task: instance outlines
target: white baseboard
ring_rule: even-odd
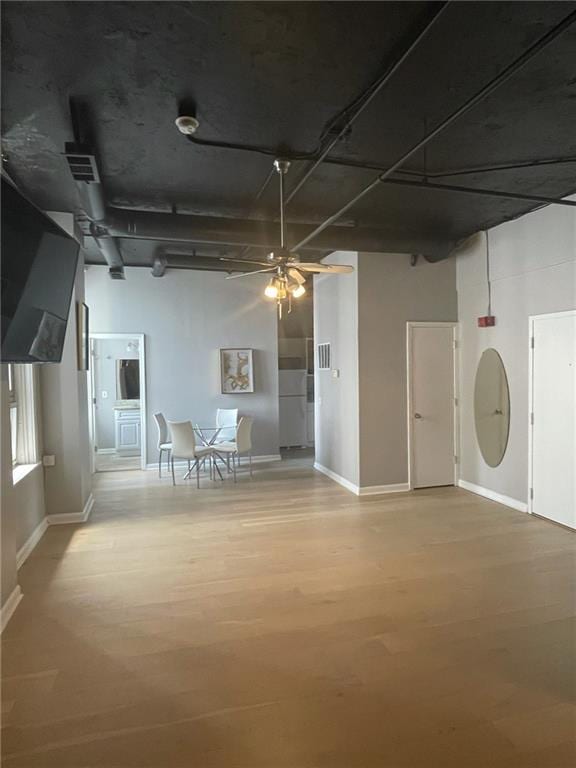
[[[0,634],[4,630],[23,597],[22,591],[19,585],[17,585],[5,602],[0,611]]]
[[[359,495],[359,487],[340,475],[336,473],[324,466],[316,462],[314,464],[314,469],[325,475],[348,490],[356,495]]]
[[[26,560],[39,542],[48,527],[48,520],[45,516],[37,526],[24,544],[17,553],[17,569],[20,569]]]
[[[458,482],[458,486],[466,490],[512,508],[518,511],[526,513],[528,512],[528,507],[527,503],[522,502],[507,496],[469,482],[461,479]]]
[[[358,495],[362,496],[371,495],[377,495],[395,493],[406,492],[410,491],[409,483],[404,483],[392,484],[377,486],[360,486]]]
[[[281,460],[281,454],[271,454],[267,455],[252,456],[252,463],[262,463]],[[176,471],[177,470],[187,469],[187,461],[175,461],[174,466]],[[154,470],[158,471],[158,461],[154,463],[149,463],[145,466],[147,471]],[[240,455],[241,463],[240,465],[241,469],[244,465],[248,465],[248,455]],[[166,466],[165,456],[163,457],[162,464],[162,470],[163,474],[169,471]]]
[[[102,455],[114,454],[117,453],[117,452],[116,448],[98,448],[97,452],[95,453]]]
[[[366,496],[388,494],[393,493],[406,492],[410,490],[409,484],[405,483],[374,486],[359,486],[353,483],[329,469],[315,461],[314,468],[351,492],[358,496]]]
[[[81,513],[67,513],[48,515],[47,519],[49,525],[74,524],[84,523],[88,520],[94,504],[94,498],[92,492],[89,496]]]

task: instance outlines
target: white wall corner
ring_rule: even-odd
[[[19,585],[16,586],[2,607],[0,613],[0,633],[3,632],[9,621],[16,610],[23,597],[22,591]]]
[[[359,492],[360,490],[358,486],[324,466],[316,462],[314,464],[314,469],[325,475],[335,482],[339,484],[349,491],[356,495],[360,495]]]
[[[72,524],[79,524],[87,522],[89,518],[95,501],[92,492],[88,498],[81,513],[66,513],[49,515],[47,519],[49,525]]]
[[[37,526],[23,545],[17,552],[17,569],[20,569],[41,539],[48,527],[48,520],[45,516]]]
[[[521,512],[528,513],[528,504],[520,501],[461,479],[458,482],[458,486],[464,489],[493,501],[509,507]]]

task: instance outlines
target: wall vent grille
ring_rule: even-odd
[[[96,162],[96,158],[92,155],[75,153],[66,153],[66,157],[70,170],[75,181],[90,183],[99,183],[100,181]]]
[[[331,354],[330,343],[322,343],[317,345],[318,355],[317,353],[318,369],[321,370],[329,370],[331,366]]]

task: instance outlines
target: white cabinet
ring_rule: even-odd
[[[139,455],[141,451],[141,415],[139,409],[128,408],[128,409],[115,409],[115,448],[117,452],[126,455]]]

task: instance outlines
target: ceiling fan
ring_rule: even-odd
[[[288,300],[288,312],[291,311],[292,298],[301,298],[306,292],[305,284],[306,278],[304,273],[317,273],[340,274],[353,272],[354,267],[349,265],[335,265],[312,262],[308,263],[301,262],[298,255],[288,250],[285,245],[284,186],[284,177],[290,165],[289,161],[277,158],[274,162],[274,167],[279,175],[280,199],[280,247],[270,252],[267,256],[265,261],[251,260],[246,260],[247,263],[260,265],[265,268],[233,275],[229,275],[226,279],[234,279],[264,273],[275,272],[264,292],[264,296],[277,301],[279,318],[282,317],[283,302]],[[238,261],[224,257],[219,257],[223,261]]]

